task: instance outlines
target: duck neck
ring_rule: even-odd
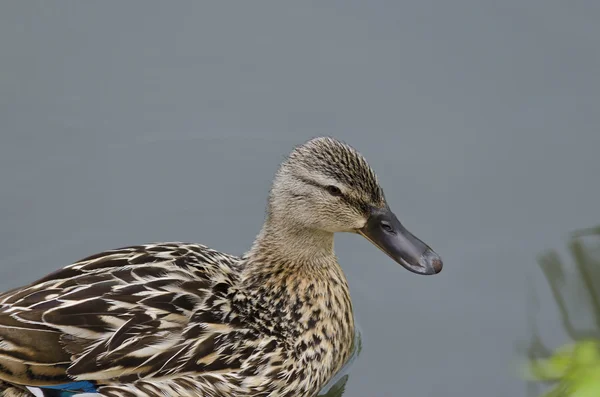
[[[320,388],[326,379],[339,370],[350,354],[354,332],[352,308],[347,281],[336,259],[333,248],[334,237],[332,233],[291,226],[287,223],[268,217],[252,248],[244,257],[241,265],[242,273],[239,293],[234,301],[236,309],[241,316],[258,331],[273,335],[284,341],[299,362],[310,363],[298,370],[308,373],[312,383]]]
[[[266,220],[251,249],[245,256],[248,262],[247,271],[263,273],[268,272],[275,272],[279,270],[287,272],[296,272],[306,270],[315,270],[337,264],[334,251],[334,233],[287,223],[279,220],[270,214]]]

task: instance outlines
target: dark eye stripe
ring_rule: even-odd
[[[335,186],[331,185],[322,185],[316,182],[306,178],[302,177],[297,177],[303,182],[316,187],[323,189],[327,191],[331,194],[340,197],[344,197],[344,195],[341,191],[340,189]],[[335,192],[330,191],[330,187],[338,190]]]
[[[325,188],[325,187],[309,179],[299,176],[296,177],[296,178],[307,184],[317,187],[321,188]]]
[[[368,214],[370,211],[370,205],[366,203],[359,199],[342,194],[338,197],[343,201],[350,206],[351,206],[360,210],[364,214]],[[297,176],[298,179],[307,184],[320,188],[324,189],[327,187],[317,183],[312,180],[299,176]]]

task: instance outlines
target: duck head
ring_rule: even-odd
[[[270,218],[276,218],[298,230],[311,230],[328,233],[347,232],[360,234],[398,263],[410,271],[418,274],[427,275],[438,274],[442,269],[442,260],[430,247],[405,228],[390,208],[374,172],[362,155],[347,144],[329,137],[319,137],[311,140],[297,147],[282,164],[277,173],[270,193],[268,214]]]

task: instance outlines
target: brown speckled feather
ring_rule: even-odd
[[[301,367],[289,364],[316,343],[314,339],[296,346],[291,341],[303,331],[291,323],[281,325],[280,320],[299,322],[304,315],[300,301],[297,313],[289,313],[283,309],[284,302],[271,300],[277,293],[260,290],[259,296],[251,297],[234,287],[239,283],[241,259],[195,244],[164,243],[122,248],[89,257],[66,267],[26,287],[0,295],[0,379],[20,385],[35,386],[67,383],[74,380],[96,381],[103,396],[162,396],[165,390],[201,389],[203,394],[189,394],[198,396],[260,395],[274,389],[273,378],[287,378],[291,386],[289,395],[300,386],[298,382],[307,375]],[[264,313],[255,303],[249,304],[250,299],[264,302]],[[303,386],[307,391],[313,389],[313,381]],[[313,326],[317,319],[308,318],[307,324]],[[305,280],[290,287],[302,288]],[[310,293],[301,299],[311,299]]]

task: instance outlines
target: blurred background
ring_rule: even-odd
[[[573,231],[599,224],[600,166],[600,3],[596,1],[521,0],[487,1],[255,1],[251,2],[69,1],[4,1],[0,5],[0,289],[18,287],[84,256],[109,248],[154,241],[195,241],[238,255],[249,247],[262,224],[269,185],[279,163],[294,146],[317,135],[332,135],[361,150],[378,174],[389,203],[404,224],[444,258],[445,270],[437,277],[421,277],[407,272],[357,235],[338,235],[335,248],[348,278],[363,346],[335,393],[348,397],[377,396],[526,396],[529,387],[518,375],[513,362],[523,356],[534,332],[551,349],[571,339],[547,277],[538,264],[538,255],[550,249],[563,250]]]

